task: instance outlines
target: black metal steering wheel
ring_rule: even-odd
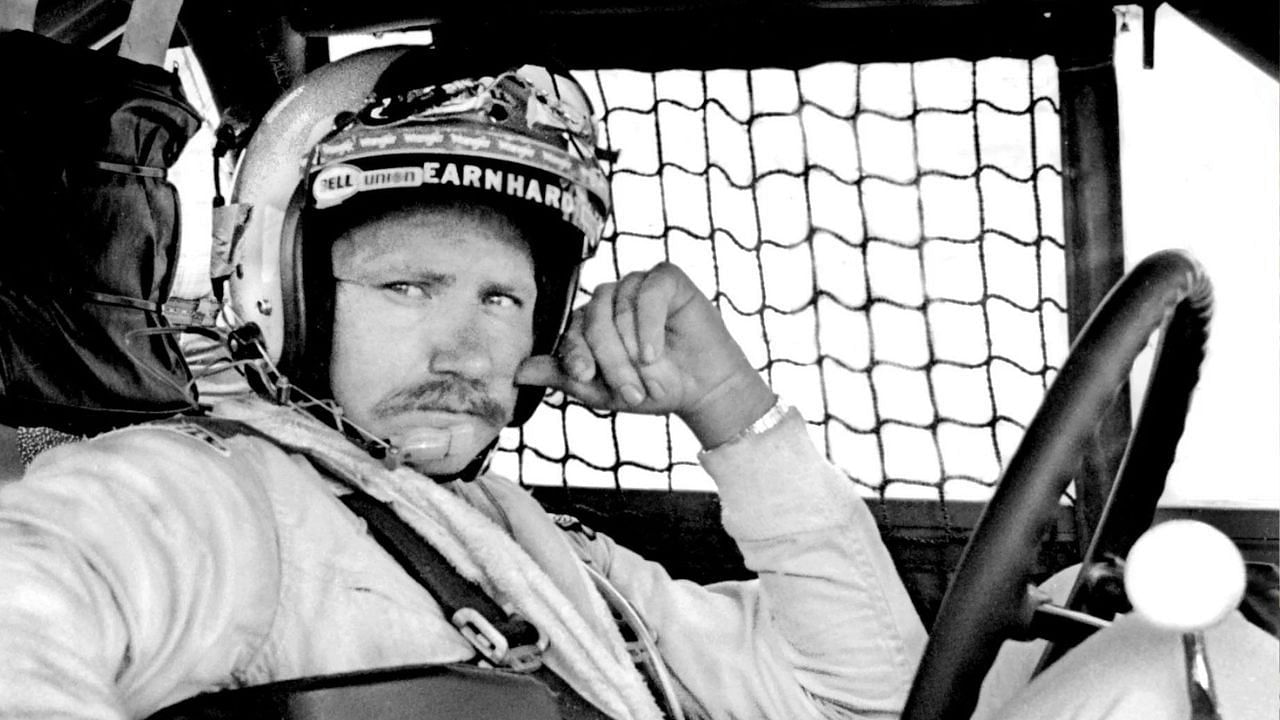
[[[1204,352],[1212,293],[1207,277],[1193,258],[1179,251],[1164,251],[1144,259],[1113,288],[1082,330],[1009,463],[968,544],[939,611],[903,715],[903,720],[962,720],[971,717],[984,678],[1004,640],[1025,635],[1029,620],[1027,586],[1044,530],[1054,519],[1059,499],[1079,464],[1080,450],[1128,377],[1134,360],[1157,330],[1164,328],[1142,405],[1104,512],[1084,560],[1087,569],[1092,558],[1123,557],[1139,534],[1149,526],[1179,439]],[[1073,606],[1086,604],[1081,592],[1073,592]]]

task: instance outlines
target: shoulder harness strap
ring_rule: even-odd
[[[386,505],[362,492],[355,491],[340,498],[355,514],[365,519],[374,538],[410,575],[432,594],[454,626],[472,643],[485,659],[496,666],[521,672],[533,671],[541,667],[541,654],[547,643],[537,629],[517,614],[501,608],[478,586],[461,576],[436,549],[426,542]]]
[[[484,660],[496,667],[519,672],[532,672],[542,666],[541,654],[547,643],[536,627],[520,616],[501,607],[478,586],[460,575],[438,551],[423,539],[388,506],[358,489],[352,488],[351,492],[339,498],[352,512],[366,521],[371,535],[408,574],[433,596],[451,622],[476,648]],[[177,418],[173,421],[188,428],[194,426],[219,439],[249,436],[276,442],[270,436],[241,421],[202,415]],[[321,473],[333,474],[324,464],[312,463]]]

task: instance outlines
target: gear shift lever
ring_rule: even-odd
[[[1125,589],[1134,610],[1155,626],[1182,633],[1192,720],[1220,720],[1203,631],[1217,624],[1239,605],[1245,589],[1245,572],[1242,556],[1229,538],[1213,527],[1194,520],[1174,520],[1155,526],[1135,542],[1125,562]]]

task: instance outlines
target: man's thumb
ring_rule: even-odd
[[[534,355],[525,359],[517,369],[514,380],[515,385],[525,385],[549,387],[560,389],[568,381],[568,377],[562,372],[556,359],[549,355]]]

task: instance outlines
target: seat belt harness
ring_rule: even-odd
[[[424,541],[387,505],[358,490],[340,497],[349,509],[367,522],[370,534],[416,581],[430,592],[452,623],[486,661],[497,667],[519,672],[532,672],[540,668],[547,641],[533,625],[519,615],[499,606],[479,587],[459,574],[437,550]]]

